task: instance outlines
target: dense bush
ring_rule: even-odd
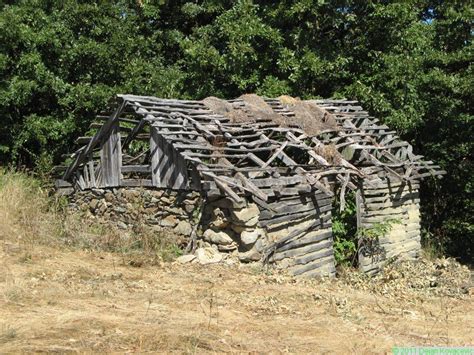
[[[285,94],[303,97],[344,97],[358,99],[371,112],[398,130],[402,136],[414,144],[417,151],[440,163],[449,173],[442,182],[429,181],[423,186],[425,234],[432,245],[455,255],[472,258],[474,241],[473,204],[472,45],[472,7],[469,1],[410,0],[405,2],[348,0],[216,1],[179,1],[113,0],[109,1],[37,0],[0,1],[0,159],[3,164],[11,163],[46,170],[59,161],[61,154],[70,152],[74,137],[85,131],[96,113],[113,94],[121,92],[183,98],[201,98],[210,95],[232,98],[248,91],[270,96]]]

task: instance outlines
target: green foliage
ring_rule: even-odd
[[[334,236],[334,254],[336,265],[341,265],[348,266],[354,264],[355,259],[357,252],[357,244],[355,240],[351,239],[347,239],[340,235]],[[335,227],[336,231],[338,227]]]
[[[302,97],[344,97],[358,99],[371,113],[395,128],[415,146],[415,151],[440,164],[449,173],[442,182],[429,181],[422,186],[423,215],[426,237],[448,253],[470,259],[474,258],[473,147],[472,101],[473,87],[472,3],[468,1],[409,0],[401,2],[346,0],[284,0],[273,2],[259,0],[147,1],[114,0],[110,1],[42,1],[36,0],[0,1],[0,162],[38,168],[44,172],[59,161],[62,154],[72,152],[74,138],[86,131],[94,116],[114,94],[121,92],[136,94],[199,99],[206,96],[233,97],[250,91],[269,96],[285,94]]]
[[[350,266],[355,266],[357,262],[357,255],[360,247],[370,247],[381,237],[388,234],[394,225],[402,222],[398,219],[389,218],[383,222],[375,223],[369,228],[357,228],[356,214],[357,210],[354,192],[346,194],[346,203],[342,211],[337,201],[334,205],[332,213],[332,228],[334,240],[334,254],[337,265]]]
[[[383,251],[380,247],[379,242],[379,238],[387,235],[391,230],[394,224],[398,224],[402,222],[398,219],[388,219],[382,222],[373,223],[370,227],[359,228],[357,232],[358,247],[358,251],[362,253],[363,255],[367,252],[372,252]]]
[[[357,253],[357,229],[356,212],[355,193],[350,193],[346,195],[346,203],[343,210],[341,210],[337,200],[333,207],[332,216],[332,228],[334,240],[334,254],[337,265],[342,265],[347,266],[355,264]]]
[[[359,228],[357,232],[357,237],[366,241],[374,241],[383,236],[387,235],[391,230],[394,224],[399,224],[402,222],[398,219],[388,219],[382,222],[375,223],[369,228]]]

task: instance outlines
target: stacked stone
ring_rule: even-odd
[[[205,218],[209,220],[208,227],[203,234],[203,240],[207,243],[216,246],[219,251],[235,251],[241,261],[247,262],[261,260],[268,250],[275,246],[268,261],[280,268],[288,269],[293,275],[315,276],[328,275],[332,277],[335,273],[335,267],[331,226],[331,198],[321,193],[307,193],[284,199],[276,197],[268,202],[270,209],[259,208],[255,203],[248,203],[238,206],[225,199],[210,202],[211,210]]]
[[[363,271],[369,273],[376,273],[387,260],[394,257],[402,257],[406,259],[413,259],[419,256],[421,250],[420,235],[420,218],[418,184],[403,184],[399,182],[385,179],[376,185],[364,183],[358,200],[359,216],[359,227],[366,228],[371,228],[378,223],[383,223],[391,220],[389,231],[384,235],[378,236],[377,240],[371,241],[359,241],[359,268]]]
[[[80,190],[70,196],[70,208],[79,210],[93,218],[102,218],[114,223],[121,229],[130,229],[139,223],[167,228],[178,234],[188,237],[196,230],[199,247],[196,251],[196,259],[205,263],[218,262],[224,259],[219,253],[230,254],[242,262],[253,262],[262,260],[266,253],[273,245],[277,245],[269,260],[280,268],[288,268],[290,272],[296,275],[334,275],[333,241],[331,231],[331,198],[320,193],[300,195],[282,200],[275,198],[269,202],[272,211],[260,208],[254,203],[248,201],[237,205],[225,197],[206,201],[204,206],[199,193],[164,189],[124,188]],[[187,256],[186,260],[190,261],[194,259]],[[290,236],[284,243],[280,242]]]
[[[95,189],[78,191],[70,196],[69,205],[71,209],[80,211],[93,218],[102,218],[117,225],[121,229],[128,229],[140,223],[152,226],[158,226],[172,229],[175,233],[188,236],[190,235],[194,224],[199,223],[195,218],[196,212],[201,206],[201,197],[199,193],[188,191],[175,191],[166,189],[112,188],[114,189]]]
[[[257,261],[261,259],[264,245],[266,238],[265,231],[258,226],[260,211],[258,207],[253,203],[247,203],[237,207],[224,199],[219,200],[221,201],[210,202],[207,208],[207,215],[204,223],[207,227],[202,234],[202,238],[205,243],[216,246],[219,251],[224,252],[234,252],[242,262]]]

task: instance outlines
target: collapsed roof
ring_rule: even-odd
[[[201,101],[160,99],[155,97],[128,95],[118,95],[111,103],[108,111],[98,116],[102,123],[93,123],[90,128],[98,130],[91,136],[78,138],[77,143],[82,145],[72,156],[62,178],[80,189],[109,186],[149,186],[201,190],[211,195],[218,194],[224,195],[238,203],[247,195],[264,208],[270,196],[282,196],[317,190],[332,196],[335,182],[340,184],[342,201],[346,188],[355,189],[362,178],[369,182],[388,176],[406,183],[429,176],[440,176],[445,173],[435,164],[414,153],[411,145],[397,136],[395,132],[368,114],[355,100],[301,100],[286,96],[273,99],[263,98],[256,95],[245,95],[233,100],[223,100],[211,97]]]

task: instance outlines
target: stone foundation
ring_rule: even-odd
[[[212,254],[209,260],[222,261],[223,256],[216,257],[216,253],[227,255],[244,262],[266,261],[295,275],[313,276],[322,275],[335,275],[331,221],[332,198],[322,193],[305,193],[291,197],[273,197],[269,199],[267,208],[263,208],[252,202],[237,204],[224,197],[206,199],[197,192],[150,188],[112,188],[78,191],[70,196],[70,208],[84,213],[85,217],[104,219],[125,230],[141,224],[168,229],[188,241],[194,230],[197,243],[196,248],[207,250],[196,254]],[[362,184],[358,194],[358,228],[371,228],[390,219],[395,220],[388,232],[374,240],[359,240],[359,266],[362,271],[375,274],[385,262],[392,257],[416,258],[420,252],[420,222],[418,188],[417,184],[405,185],[387,180],[383,180],[374,185]]]
[[[244,261],[255,261],[264,259],[278,268],[285,269],[294,275],[315,276],[335,276],[335,266],[331,225],[331,217],[332,199],[321,193],[303,193],[290,197],[273,197],[267,201],[269,209],[260,207],[253,203],[243,205],[239,207],[224,199],[209,202],[209,206],[214,206],[208,230],[204,232],[204,239],[208,241],[218,239],[222,241],[226,240],[226,244],[218,248],[230,248],[231,246],[239,251],[239,260]]]
[[[296,275],[335,275],[330,215],[331,211],[331,199],[319,194],[304,194],[282,200],[275,196],[268,204],[273,210],[264,209],[251,202],[237,204],[224,197],[204,200],[200,193],[165,189],[127,188],[79,190],[70,196],[69,208],[82,212],[86,217],[104,219],[125,230],[131,229],[138,224],[167,228],[188,239],[195,230],[197,239],[197,257],[206,257],[214,262],[222,260],[223,256],[216,256],[217,252],[229,255],[243,262],[253,262],[265,260]]]
[[[114,224],[121,229],[130,229],[139,224],[145,224],[151,226],[157,226],[169,228],[178,234],[190,236],[192,228],[198,221],[196,216],[203,200],[198,192],[179,192],[168,189],[164,190],[135,188],[114,188],[112,189],[94,189],[74,192],[69,198],[69,208],[84,213],[86,217],[95,218],[102,218]]]

